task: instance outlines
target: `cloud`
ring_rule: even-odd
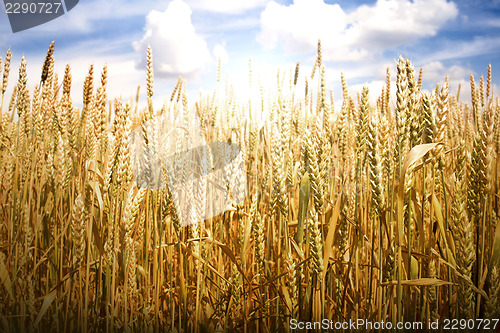
[[[477,74],[470,67],[457,64],[454,64],[448,67],[439,61],[431,61],[433,62],[426,63],[422,66],[423,70],[423,89],[433,91],[438,83],[442,88],[446,76],[448,75],[449,79],[449,87],[450,93],[456,95],[460,84],[460,101],[470,103],[470,74]]]
[[[369,102],[371,106],[376,106],[377,98],[381,95],[382,89],[386,86],[386,82],[382,80],[374,80],[372,81],[360,84],[349,85],[348,88],[349,95],[357,102],[357,95],[362,93],[363,88],[366,86],[369,92]]]
[[[422,66],[423,70],[423,80],[429,83],[435,84],[439,82],[443,82],[447,74],[451,82],[469,78],[470,74],[475,72],[470,68],[458,65],[453,65],[449,67],[445,67],[443,63],[439,61],[434,61],[425,64]]]
[[[88,1],[80,1],[76,7],[62,16],[54,20],[34,28],[30,29],[31,32],[36,31],[57,31],[58,33],[65,34],[77,32],[90,32],[110,20],[124,20],[145,15],[152,8],[157,7],[157,2],[150,0],[144,0],[139,2],[135,1],[111,0],[104,1],[96,0],[90,0]],[[114,28],[110,26],[110,31]],[[98,25],[95,23],[101,23]]]
[[[500,28],[500,22],[496,19],[489,19],[483,22],[484,26],[494,28]]]
[[[438,29],[451,19],[458,15],[458,10],[453,2],[448,2],[444,0],[429,1],[429,0],[412,1],[378,0],[375,6],[361,6],[349,16],[349,20],[353,27],[347,28],[347,34],[355,38],[356,43],[362,45],[367,48],[373,48],[377,49],[396,46],[411,42],[423,37],[433,36],[437,33]]]
[[[443,0],[417,0],[413,1],[405,0],[378,0],[374,6],[362,5],[350,13],[346,13],[338,4],[325,4],[323,0],[294,0],[293,4],[288,6],[282,5],[272,1],[267,5],[261,16],[261,31],[257,39],[264,46],[270,48],[281,46],[287,53],[300,53],[315,46],[319,38],[322,44],[324,60],[342,60],[355,61],[369,58],[376,54],[380,54],[386,49],[400,45],[406,45],[425,37],[434,36],[445,23],[458,16],[458,9],[454,3]]]
[[[138,68],[146,68],[146,51],[149,44],[152,48],[153,52],[153,60],[155,75],[161,77],[175,77],[182,76],[186,78],[197,79],[211,58],[207,44],[203,38],[197,34],[194,26],[191,21],[191,10],[189,6],[181,0],[173,0],[169,4],[166,10],[162,12],[154,10],[149,13],[146,18],[145,34],[141,40],[133,43],[133,48],[143,56],[137,65]]]
[[[347,24],[346,15],[339,5],[327,5],[321,0],[295,0],[293,5],[288,6],[284,6],[272,1],[266,7],[261,16],[261,31],[257,39],[264,47],[273,48],[279,43],[288,53],[298,53],[306,48],[309,49],[316,44],[320,37],[327,45],[329,39],[328,35],[342,36]]]
[[[193,9],[197,10],[201,10],[229,14],[240,14],[248,10],[257,8],[262,7],[266,4],[267,0],[248,0],[244,1],[224,0],[187,0],[187,2]]]
[[[219,58],[222,63],[227,63],[228,59],[228,55],[224,45],[222,44],[218,44],[214,47],[213,52],[214,55],[218,60]]]
[[[479,55],[490,54],[500,52],[500,37],[491,37],[477,36],[472,39],[458,42],[454,41],[450,41],[443,44],[439,51],[429,54],[429,58],[439,60],[456,59],[472,57]]]
[[[55,65],[54,72],[59,76],[59,82],[61,82],[64,75],[66,64],[70,64],[72,79],[71,92],[71,96],[74,106],[81,109],[82,105],[82,95],[84,80],[92,63],[94,67],[94,86],[96,90],[99,85],[102,69],[106,65],[108,69],[108,77],[107,92],[108,98],[111,102],[115,98],[122,98],[126,101],[135,96],[138,84],[146,81],[145,74],[134,69],[134,59],[129,55],[114,55],[112,57],[96,55],[91,58],[87,57],[84,53],[78,56],[73,55],[69,52],[60,52],[56,45],[54,54],[55,58]],[[40,81],[41,69],[43,65],[45,54],[34,53],[22,54],[14,49],[12,52],[11,69],[7,89],[6,96],[11,96],[12,90],[17,83],[19,67],[23,54],[27,61],[27,77],[30,94],[33,94],[34,87],[38,85]],[[4,58],[5,53],[0,54]]]
[[[492,96],[500,96],[500,86],[496,85],[498,84],[492,83]]]

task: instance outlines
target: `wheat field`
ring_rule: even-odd
[[[85,79],[82,109],[73,106],[71,68],[68,64],[61,80],[54,71],[54,43],[50,44],[39,82],[27,82],[27,63],[23,56],[12,95],[6,95],[11,59],[10,49],[1,62],[0,132],[0,330],[6,332],[136,332],[265,332],[292,331],[290,320],[305,322],[364,320],[375,322],[425,322],[448,319],[500,319],[500,230],[497,226],[500,203],[500,101],[492,94],[491,65],[485,80],[470,77],[470,103],[464,102],[459,90],[452,93],[447,79],[430,92],[421,89],[426,73],[416,72],[409,58],[396,59],[394,85],[387,68],[387,84],[380,92],[366,89],[351,97],[346,80],[341,74],[343,106],[335,108],[332,92],[327,88],[320,42],[313,73],[302,73],[299,62],[289,77],[278,75],[275,93],[261,92],[262,104],[236,99],[230,91],[217,91],[196,101],[188,101],[185,81],[180,77],[168,101],[162,106],[152,104],[154,90],[152,49],[148,50],[146,97],[147,107],[139,107],[139,93],[128,101],[107,98],[107,67],[99,75],[92,64]],[[182,227],[169,189],[138,188],[134,176],[128,138],[132,130],[161,114],[182,114],[188,109],[196,111],[204,136],[211,142],[235,142],[242,148],[247,197],[223,213],[200,222]],[[263,112],[264,102],[271,106],[263,127],[253,126],[248,115]],[[182,198],[193,201],[192,209],[202,209],[198,195],[186,188]],[[376,103],[370,104],[370,95],[378,96]],[[295,89],[301,79],[306,89]],[[358,330],[377,331],[364,327]]]

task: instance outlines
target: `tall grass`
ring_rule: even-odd
[[[153,52],[148,49],[147,108],[141,110],[138,99],[108,101],[106,66],[98,77],[91,65],[85,80],[82,110],[72,105],[71,68],[67,66],[61,83],[54,71],[54,44],[50,45],[38,83],[27,82],[27,62],[23,57],[12,96],[6,96],[11,54],[9,50],[3,64],[0,128],[0,324],[2,331],[223,331],[268,332],[289,330],[289,320],[318,321],[324,318],[337,321],[362,318],[381,322],[422,321],[450,318],[500,318],[500,228],[496,228],[500,203],[500,103],[491,91],[491,66],[488,70],[486,93],[471,80],[471,105],[449,90],[448,82],[432,91],[422,91],[422,69],[417,80],[412,62],[401,57],[397,61],[396,87],[392,87],[388,68],[387,84],[380,93],[365,88],[357,98],[349,95],[347,82],[342,74],[343,100],[341,108],[335,111],[333,98],[327,88],[320,44],[313,74],[305,77],[306,91],[296,90],[301,68],[298,62],[293,76],[279,77],[275,93],[262,92],[261,104],[236,100],[230,89],[218,89],[192,104],[187,101],[185,81],[180,78],[168,102],[159,108],[153,104]],[[248,195],[245,201],[199,224],[181,227],[170,190],[137,188],[132,170],[133,159],[128,140],[131,130],[162,113],[180,114],[187,108],[196,108],[205,137],[211,141],[230,141],[239,144],[244,155]],[[250,118],[262,112],[264,103],[271,106],[264,128],[256,127]],[[202,200],[197,193],[184,193],[198,203]],[[379,94],[376,104],[370,105],[370,94]],[[390,101],[391,90],[396,90],[396,100]]]

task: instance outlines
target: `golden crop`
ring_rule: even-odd
[[[361,318],[379,322],[422,321],[450,318],[500,318],[500,228],[496,228],[500,203],[500,103],[491,92],[491,67],[484,87],[482,76],[479,89],[471,75],[471,105],[460,101],[460,92],[450,92],[448,82],[430,92],[422,90],[422,71],[417,78],[411,61],[399,57],[394,88],[387,71],[387,84],[373,106],[366,87],[357,98],[349,96],[346,81],[342,75],[343,103],[337,110],[325,84],[325,68],[319,51],[313,75],[306,77],[306,92],[295,91],[300,69],[299,63],[288,83],[292,94],[269,94],[270,115],[262,129],[245,120],[262,107],[230,97],[216,99],[221,90],[188,105],[185,81],[180,78],[169,101],[158,110],[152,103],[153,87],[152,52],[148,49],[147,108],[138,111],[138,101],[107,100],[107,67],[97,82],[92,65],[85,80],[82,111],[71,102],[71,68],[67,66],[61,84],[54,73],[54,44],[50,46],[39,83],[31,91],[26,80],[26,60],[22,61],[16,86],[11,97],[5,96],[11,53],[4,59],[0,127],[0,326],[2,331],[144,331],[185,332],[224,331],[268,332],[290,331],[290,320],[319,321],[325,318],[338,322]],[[206,221],[181,227],[169,189],[136,188],[128,139],[131,130],[161,113],[178,113],[194,107],[208,141],[236,141],[244,155],[248,194],[245,201]],[[181,200],[193,200],[192,209],[203,209],[197,194],[186,189]],[[390,90],[396,91],[396,100],[390,101]],[[312,89],[315,73],[319,91]]]

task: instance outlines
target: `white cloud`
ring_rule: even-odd
[[[191,10],[189,6],[181,0],[173,0],[169,4],[167,9],[163,12],[153,10],[147,15],[146,20],[145,33],[141,41],[133,43],[135,50],[141,54],[142,58],[138,65],[141,68],[145,68],[146,60],[146,51],[149,44],[153,48],[153,60],[155,75],[162,77],[173,77],[182,76],[186,78],[197,79],[199,75],[211,58],[206,42],[196,31],[191,21]]]
[[[287,52],[296,53],[308,49],[316,44],[318,39],[320,39],[327,44],[329,43],[329,35],[342,36],[347,23],[345,14],[339,5],[328,5],[324,4],[323,0],[295,0],[293,5],[288,6],[284,6],[272,1],[266,7],[261,16],[261,32],[258,37],[260,43],[269,48],[273,48],[279,43]]]
[[[270,49],[280,45],[288,53],[299,53],[310,49],[316,45],[318,39],[321,39],[324,60],[349,60],[353,61],[365,59],[388,48],[400,45],[406,45],[421,38],[435,35],[441,26],[458,15],[458,10],[454,3],[443,0],[378,0],[374,6],[363,5],[348,14],[337,4],[325,4],[323,0],[295,0],[292,5],[287,6],[271,1],[261,15],[261,32],[258,37],[259,42]]]
[[[433,61],[423,65],[423,89],[434,90],[437,83],[441,88],[443,85],[447,74],[449,78],[449,89],[451,94],[456,95],[460,84],[460,101],[470,103],[470,74],[476,75],[475,71],[469,67],[456,64],[447,67],[441,61]]]
[[[454,4],[443,0],[437,0],[433,1],[425,0],[410,1],[378,0],[375,6],[361,6],[349,16],[349,20],[352,24],[352,27],[347,29],[347,33],[354,37],[357,43],[366,47],[372,47],[377,49],[409,43],[419,38],[435,35],[438,29],[448,21],[458,15],[458,10]]]
[[[46,23],[37,27],[31,28],[30,31],[57,31],[64,34],[77,31],[80,32],[87,32],[92,31],[95,26],[95,22],[102,22],[107,20],[126,19],[147,14],[150,9],[156,7],[158,2],[151,0],[133,1],[124,3],[124,0],[108,0],[104,1],[96,0],[90,0],[88,1],[80,1],[76,7],[62,16],[52,21]]]
[[[54,52],[55,60],[55,66],[54,71],[58,76],[59,84],[63,79],[66,64],[70,64],[72,79],[71,97],[74,105],[81,109],[82,105],[82,95],[84,81],[89,69],[90,65],[93,64],[94,74],[94,84],[95,90],[100,85],[102,69],[106,64],[108,76],[107,91],[108,98],[111,102],[115,98],[122,98],[125,102],[134,97],[136,93],[138,84],[145,81],[145,73],[135,70],[134,63],[134,59],[129,55],[113,55],[112,57],[102,56],[94,56],[90,58],[84,54],[76,57],[74,53],[66,52],[59,52],[57,45]],[[44,57],[33,53],[24,55],[27,61],[28,89],[33,95],[34,87],[40,83],[40,75]],[[23,54],[13,49],[11,68],[6,96],[11,96],[12,90],[17,83],[19,67]],[[4,108],[6,103],[7,99],[4,102]],[[5,53],[0,55],[4,57]]]
[[[440,60],[455,59],[471,57],[479,55],[490,54],[496,53],[500,51],[500,37],[486,37],[478,36],[480,37],[475,37],[471,40],[462,41],[458,42],[454,41],[443,44],[439,51],[430,54],[429,57],[433,59]]]
[[[491,19],[484,21],[483,24],[486,27],[496,28],[500,28],[500,22],[496,19]]]
[[[228,55],[226,50],[224,44],[218,44],[214,47],[213,52],[214,55],[218,60],[219,58],[222,63],[226,63],[228,60]]]
[[[492,83],[492,96],[500,96],[500,86],[496,85],[498,84]]]
[[[222,32],[229,32],[233,33],[236,31],[247,32],[254,29],[258,29],[260,25],[260,19],[259,15],[237,16],[231,16],[225,15],[223,20],[218,19],[217,24],[214,24],[209,20],[205,18],[210,17],[217,17],[217,15],[210,16],[205,14],[204,20],[200,20],[196,23],[204,32],[208,34],[212,33],[214,34],[218,34]]]
[[[351,97],[357,102],[357,95],[362,93],[362,91],[365,86],[368,87],[369,95],[369,102],[371,106],[376,106],[377,99],[380,95],[384,86],[386,86],[386,82],[382,80],[374,80],[372,81],[361,84],[350,85],[348,88],[348,91]]]
[[[453,65],[449,67],[445,67],[443,63],[439,61],[433,61],[422,66],[423,70],[423,80],[429,83],[434,84],[439,82],[443,82],[446,76],[448,74],[450,82],[459,81],[465,79],[467,79],[475,72],[470,68],[458,65]]]
[[[263,7],[268,0],[248,0],[244,1],[224,0],[187,0],[187,2],[193,9],[200,10],[210,11],[214,12],[230,14],[240,14],[248,10],[256,8]]]

